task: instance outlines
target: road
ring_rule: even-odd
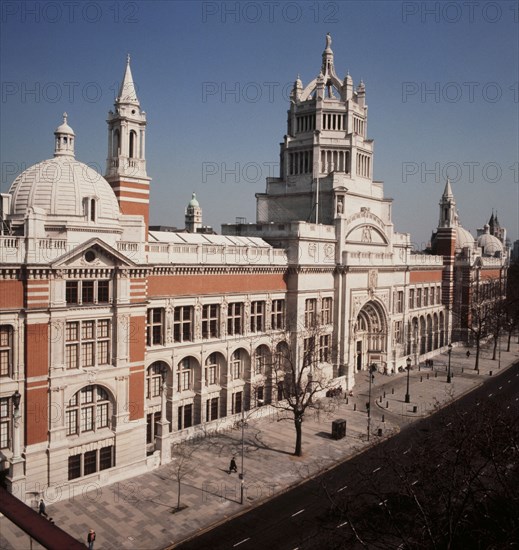
[[[497,376],[490,378],[482,385],[433,415],[402,429],[399,434],[365,451],[353,458],[248,512],[215,528],[196,538],[175,547],[180,550],[191,550],[204,548],[249,550],[262,549],[282,550],[326,548],[355,548],[361,538],[354,525],[366,528],[366,515],[384,525],[384,518],[379,514],[389,509],[387,499],[380,501],[380,495],[397,495],[400,499],[405,492],[402,483],[418,487],[422,484],[440,479],[443,474],[448,475],[447,466],[442,463],[442,457],[448,458],[450,451],[456,451],[451,441],[460,441],[461,450],[467,429],[479,418],[488,416],[488,407],[495,406],[512,414],[514,418],[519,418],[519,362]],[[406,471],[417,480],[402,479],[401,473],[395,473],[396,460],[400,471]],[[425,458],[426,462],[422,475],[416,472],[416,463]],[[373,540],[385,536],[387,541],[395,537],[394,533],[379,534]],[[464,419],[473,419],[470,425],[464,424]],[[366,536],[371,536],[368,528]]]

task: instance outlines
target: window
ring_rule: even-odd
[[[107,392],[100,386],[90,385],[77,392],[70,400],[66,409],[66,436],[79,435],[82,433],[109,427],[109,408],[110,404]]]
[[[322,303],[321,314],[322,324],[331,324],[332,322],[332,298],[330,297],[326,297],[322,299]]]
[[[177,387],[179,392],[185,391],[191,389],[191,377],[190,358],[184,358],[178,363],[177,376]]]
[[[193,323],[193,306],[179,306],[174,308],[174,319],[173,323],[174,329],[174,342],[192,341],[193,339],[192,327]]]
[[[429,288],[424,288],[423,297],[423,304],[424,306],[428,306],[429,304]]]
[[[402,338],[403,334],[402,327],[402,321],[396,321],[394,325],[394,340],[396,344],[398,344],[402,343]]]
[[[305,304],[305,328],[315,327],[316,321],[316,309],[317,299],[306,299]]]
[[[193,414],[192,416],[193,407],[191,403],[186,405],[178,407],[178,430],[180,430],[191,427],[193,424]]]
[[[437,286],[439,287],[436,287],[436,302],[437,304],[441,304],[441,286]]]
[[[415,289],[410,289],[409,292],[409,309],[414,309],[415,305]]]
[[[148,399],[150,399],[161,395],[162,383],[162,369],[166,368],[164,363],[156,362],[151,365],[147,370],[146,383],[146,395]]]
[[[218,415],[219,399],[220,398],[217,397],[206,400],[206,421],[210,421],[218,419]]]
[[[158,429],[158,425],[160,421],[161,417],[161,411],[156,412],[147,414],[147,420],[146,443],[149,444],[154,444],[155,440],[155,436],[157,435]]]
[[[243,317],[243,303],[231,303],[228,307],[228,320],[227,331],[229,335],[239,335],[243,333],[243,325],[242,321]]]
[[[421,308],[422,306],[422,289],[418,288],[420,289],[417,289],[417,293],[416,306],[417,308]]]
[[[164,344],[164,308],[154,308],[148,309],[147,316],[147,346],[161,345]]]
[[[321,363],[330,361],[330,340],[331,338],[329,334],[324,335],[320,335],[319,340],[319,360]]]
[[[234,414],[242,412],[243,394],[242,390],[233,394],[232,395],[232,413]]]
[[[96,280],[92,281],[83,280],[79,281],[67,281],[65,284],[65,299],[68,304],[104,304],[110,302],[110,281],[106,279],[100,281]]]
[[[404,304],[404,292],[399,290],[396,294],[396,313],[401,313],[403,312]]]
[[[11,398],[0,398],[0,449],[6,449],[10,447],[11,419]]]
[[[312,364],[314,360],[315,346],[315,337],[304,338],[303,347],[303,366],[307,366]]]
[[[107,319],[95,320],[75,321],[66,323],[65,334],[66,339],[65,346],[66,364],[68,369],[106,365],[110,364],[110,321]]]
[[[111,445],[98,449],[87,451],[83,454],[76,454],[68,457],[68,479],[71,480],[95,473],[115,466],[115,447]]]
[[[217,338],[219,335],[219,306],[216,304],[209,305],[204,305],[202,312],[202,336],[204,339],[211,338]]]
[[[283,330],[285,327],[285,300],[272,300],[271,321],[271,330]]]
[[[231,357],[230,362],[230,366],[231,376],[233,380],[241,379],[243,375],[242,364],[242,352],[239,348],[238,350],[234,351]]]
[[[265,302],[263,301],[254,301],[251,303],[250,326],[251,332],[260,332],[264,331],[264,324]]]
[[[12,361],[13,339],[13,330],[11,326],[7,325],[0,325],[0,376],[12,376]]]
[[[260,346],[255,350],[254,359],[254,374],[258,375],[265,374],[268,360],[268,349],[264,346]]]
[[[205,372],[205,377],[206,385],[214,385],[218,383],[218,357],[216,353],[211,353],[206,361]]]

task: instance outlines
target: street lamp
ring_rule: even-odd
[[[20,410],[21,394],[17,389],[12,395],[13,411],[13,423],[14,427],[13,434],[13,461],[21,458],[20,449],[20,424],[21,414]]]
[[[447,379],[447,383],[451,383],[451,361],[452,345],[453,344],[449,343],[448,348],[448,368]]]
[[[241,404],[241,473],[238,475],[241,481],[240,490],[240,504],[243,504],[244,498],[244,430],[245,426],[244,409],[244,400],[242,397]]]
[[[374,377],[374,376],[373,372],[377,369],[376,364],[372,363],[369,367],[369,386],[368,409],[367,411],[368,415],[367,438],[368,442],[370,438],[370,433],[371,411],[371,391],[372,381]]]
[[[410,403],[409,384],[410,380],[409,379],[411,367],[412,360],[409,356],[406,361],[407,379],[407,388],[405,396],[405,403]]]

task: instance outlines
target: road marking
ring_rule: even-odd
[[[487,396],[490,397],[494,396],[493,395],[493,393],[491,393]]]
[[[301,510],[293,514],[291,517],[295,517],[296,516],[304,511],[304,509],[301,509]]]
[[[387,503],[387,498],[386,500],[380,502],[379,505],[379,506],[384,505],[385,505],[386,501]]]
[[[448,427],[449,426],[453,423],[449,422],[446,426]]]
[[[250,540],[250,536],[249,538],[244,539],[241,541],[233,545],[233,547],[236,547],[240,545],[249,540]]]
[[[410,484],[413,486],[418,483],[419,480],[417,480],[413,482]]]
[[[345,486],[341,487],[341,488],[337,490],[337,494],[338,493],[342,491],[348,487],[346,486]]]
[[[376,473],[377,471],[381,470],[381,467],[376,468],[375,471],[374,469],[372,473]]]
[[[346,521],[342,523],[338,525],[337,524],[337,528],[339,528],[343,526],[348,524],[348,521]]]
[[[480,402],[478,402],[477,401],[476,406],[479,406],[480,404]]]
[[[497,389],[501,390],[502,388],[502,386],[501,386]]]
[[[404,454],[404,455],[408,453],[410,449],[408,449],[402,453]]]

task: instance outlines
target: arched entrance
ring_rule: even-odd
[[[356,371],[366,369],[368,365],[374,363],[378,366],[382,366],[387,360],[387,319],[383,307],[378,302],[371,300],[364,305],[357,317],[355,327],[355,341]]]

